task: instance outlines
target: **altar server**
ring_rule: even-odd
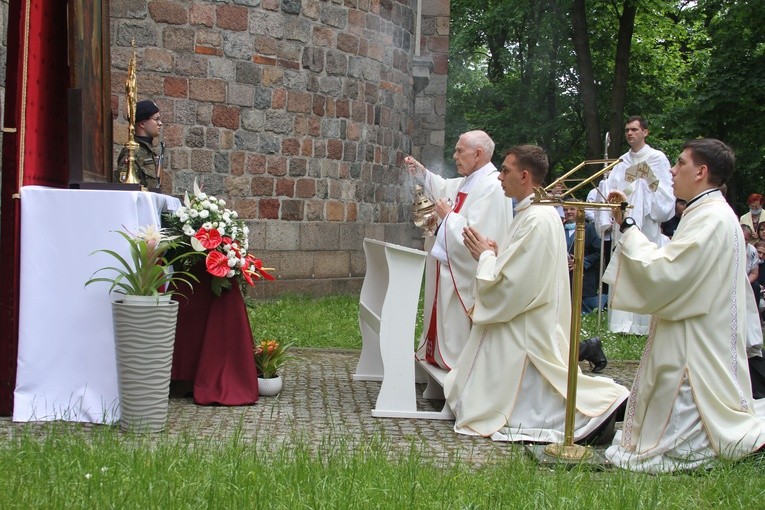
[[[765,445],[765,422],[761,408],[758,416],[752,396],[746,353],[747,300],[753,301],[745,272],[745,243],[738,220],[718,189],[734,171],[734,153],[728,146],[716,139],[696,139],[686,143],[672,171],[674,194],[689,203],[670,242],[661,248],[650,241],[632,218],[615,214],[616,221],[621,223],[622,234],[604,277],[609,284],[613,304],[624,310],[653,315],[651,330],[632,389],[622,434],[606,452],[608,459],[617,466],[635,471],[664,472],[698,467],[717,457],[736,459],[755,451]],[[608,198],[622,199],[617,192]]]
[[[462,434],[486,436],[501,441],[563,442],[564,436],[571,310],[565,233],[559,215],[554,206],[532,205],[534,187],[540,186],[548,170],[548,158],[541,148],[529,144],[510,148],[501,167],[500,179],[506,195],[517,200],[514,218],[503,241],[497,244],[472,227],[464,228],[465,244],[478,262],[475,278],[475,305],[472,311],[473,326],[470,337],[456,366],[445,378],[444,389],[447,401],[455,416],[455,431]],[[617,412],[628,396],[627,389],[606,378],[585,376],[579,372],[573,439],[597,442],[613,422]]]
[[[608,177],[601,186],[600,197],[606,197],[610,191],[621,191],[626,197],[626,201],[632,206],[631,215],[650,241],[659,243],[661,236],[661,223],[667,221],[674,215],[675,199],[672,190],[669,161],[664,153],[649,146],[645,141],[649,133],[647,120],[641,116],[632,116],[627,119],[625,127],[625,137],[631,149],[621,157],[621,162],[613,168]],[[609,330],[614,332],[647,335],[650,321],[650,316],[625,312],[612,304],[609,309]],[[612,228],[611,217],[607,210],[603,210],[595,216],[600,235]],[[632,180],[627,171],[639,163],[647,163],[652,175]]]

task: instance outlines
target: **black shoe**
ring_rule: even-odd
[[[586,360],[591,364],[591,373],[601,373],[606,367],[608,362],[602,347],[602,343],[599,337],[593,337],[580,343],[579,361]]]
[[[600,446],[613,444],[612,443],[615,434],[616,412],[613,412],[599,427],[577,443],[586,446]]]

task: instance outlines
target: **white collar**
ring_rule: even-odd
[[[518,202],[514,208],[514,212],[519,212],[526,209],[531,205],[534,195],[533,193],[528,196],[519,202]]]
[[[687,202],[686,210],[692,206],[698,203],[705,201],[709,198],[719,198],[715,192],[721,193],[719,188],[713,187],[715,188],[710,188],[703,191]],[[713,197],[707,197],[710,195],[716,195]]]
[[[488,175],[496,170],[496,167],[490,162],[485,165],[464,178],[464,181],[463,181],[459,191],[467,193],[471,190],[473,186],[485,176]]]
[[[641,149],[637,151],[633,151],[631,148],[629,152],[631,156],[643,156],[647,155],[647,153],[651,151],[651,147],[647,144],[644,144],[644,145]]]

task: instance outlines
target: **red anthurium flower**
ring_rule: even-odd
[[[198,232],[194,236],[202,245],[205,249],[210,250],[217,248],[222,242],[222,237],[217,229],[208,230],[201,227]]]
[[[253,274],[257,277],[258,277],[257,273],[255,273],[251,270],[249,268],[249,264],[246,264],[242,269],[242,274],[246,281],[249,285],[254,286],[254,282],[252,278]]]
[[[255,258],[251,254],[247,254],[246,259],[251,265],[255,267],[257,271],[261,276],[267,280],[275,280],[275,278],[271,275],[263,268],[263,264],[261,260]]]
[[[226,277],[229,271],[228,260],[225,255],[218,251],[211,251],[206,258],[206,266],[208,273],[218,277]]]

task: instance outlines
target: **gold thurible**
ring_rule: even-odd
[[[421,185],[415,185],[414,191],[415,197],[413,204],[413,223],[424,231],[423,236],[425,237],[434,235],[437,225],[437,216],[435,212],[435,203],[426,196]]]
[[[125,146],[127,149],[127,171],[120,174],[120,181],[127,184],[140,184],[140,179],[137,174],[135,162],[135,152],[139,146],[134,137],[137,96],[136,61],[135,38],[132,42],[133,53],[128,65],[127,79],[125,85],[127,110],[128,116],[128,140]]]

